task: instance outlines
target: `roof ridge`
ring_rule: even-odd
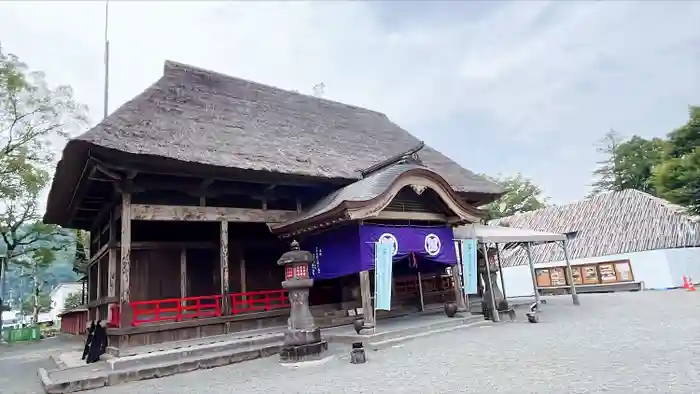
[[[335,105],[340,105],[344,107],[370,112],[388,119],[388,116],[384,113],[364,107],[357,106],[341,102],[311,95],[292,90],[284,89],[277,86],[233,76],[208,69],[179,62],[171,60],[165,60],[164,65],[164,77],[172,71],[179,72],[198,72],[225,79],[235,81],[240,81],[283,92],[290,94],[304,97],[316,101],[329,103]]]

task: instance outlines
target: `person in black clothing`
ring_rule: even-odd
[[[84,349],[82,355],[82,360],[85,360],[88,354],[92,340],[94,334],[95,328],[95,323],[94,319],[91,323],[87,333]]]
[[[105,353],[107,345],[108,337],[107,338],[106,322],[100,320],[96,324],[89,351],[86,359],[86,363],[93,363],[99,361],[101,355]]]

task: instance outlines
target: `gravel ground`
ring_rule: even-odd
[[[510,393],[514,394],[537,393],[565,394],[572,393],[700,393],[700,318],[700,293],[673,291],[595,295],[582,295],[580,307],[572,306],[570,297],[549,297],[540,324],[529,324],[521,321],[443,333],[411,341],[394,348],[368,353],[369,361],[363,365],[349,365],[347,348],[335,349],[335,358],[324,364],[294,370],[278,366],[275,357],[234,365],[95,390],[94,394],[242,393],[305,393]]]
[[[34,394],[45,393],[39,381],[37,373],[38,368],[55,368],[54,363],[49,359],[49,355],[56,354],[80,347],[80,341],[76,341],[72,338],[56,337],[37,342],[12,344],[0,344],[0,394]]]

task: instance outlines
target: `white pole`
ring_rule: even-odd
[[[105,47],[104,51],[104,86],[103,109],[103,118],[106,118],[108,114],[109,74],[109,50],[108,29],[109,7],[109,0],[105,0],[105,10],[104,33],[104,43]]]
[[[526,250],[533,284],[534,296],[537,309],[539,310],[540,300],[539,291],[537,283],[536,272],[534,267],[534,263],[532,258],[530,242],[526,242]]]

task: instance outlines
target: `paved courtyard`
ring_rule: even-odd
[[[582,307],[573,307],[570,297],[549,297],[540,324],[529,324],[522,321],[456,331],[414,340],[394,348],[368,353],[369,363],[362,365],[349,365],[347,348],[336,349],[336,358],[326,364],[295,370],[280,367],[273,358],[96,390],[94,394],[225,393],[399,393],[545,393],[549,394],[586,393],[700,393],[700,293],[673,291],[595,295],[582,295]],[[7,383],[6,372],[15,375],[19,369],[31,368],[29,361],[24,367],[7,370],[12,365],[0,356],[0,382]],[[23,391],[0,389],[1,393],[24,394],[36,392],[23,377],[27,389]],[[32,365],[33,370],[21,372],[28,378],[37,369]]]

